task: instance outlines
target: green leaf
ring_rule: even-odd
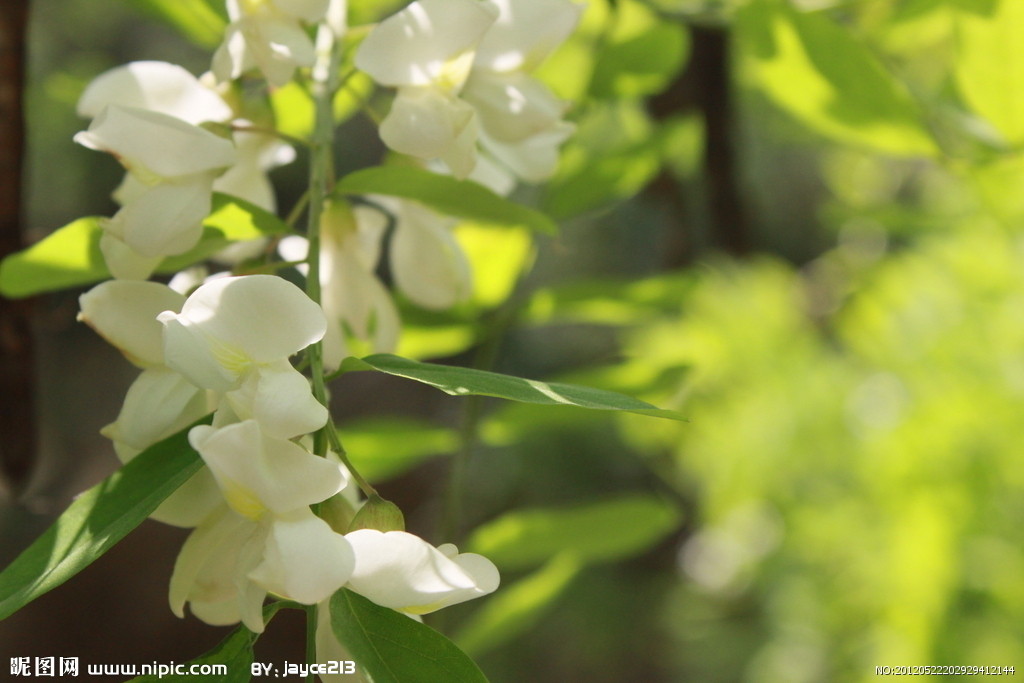
[[[401,474],[429,457],[452,452],[457,447],[459,438],[454,430],[433,425],[425,421],[406,418],[377,417],[340,425],[340,429],[348,455],[356,469],[368,479],[375,482],[384,480]]]
[[[661,21],[655,13],[640,3],[630,0],[617,1],[608,41],[598,52],[590,87],[590,95],[597,97],[638,97],[658,93],[666,88],[685,63],[689,46],[688,35],[683,25]]]
[[[895,155],[934,155],[937,151],[935,143],[923,125],[921,113],[907,90],[850,31],[833,22],[824,12],[797,12],[789,3],[776,0],[755,0],[736,13],[735,33],[744,79],[751,87],[759,89],[781,107],[816,131],[840,142],[851,143]]]
[[[197,676],[190,676],[187,672],[191,666],[220,664],[225,666],[226,673],[217,675],[216,680],[226,683],[246,683],[252,679],[252,664],[254,660],[253,647],[259,635],[241,625],[230,634],[214,648],[205,654],[182,665],[186,673],[180,674],[144,675],[132,679],[127,683],[155,683],[159,682],[182,683],[195,683]]]
[[[0,264],[0,293],[13,299],[92,283],[111,277],[98,246],[102,234],[101,217],[86,217],[75,221],[55,231],[27,249],[8,256]],[[289,232],[287,225],[274,215],[244,200],[215,192],[213,196],[212,213],[203,222],[203,234],[197,245],[187,253],[166,259],[157,270],[161,273],[172,273],[194,263],[205,260],[233,242],[254,239],[267,235]]]
[[[683,417],[673,411],[659,409],[652,405],[634,398],[613,392],[586,387],[557,383],[548,383],[474,369],[420,362],[388,354],[375,354],[361,359],[350,357],[343,361],[341,369],[345,371],[374,370],[431,385],[451,395],[459,396],[480,395],[542,405],[565,405],[600,410],[622,411],[684,421]]]
[[[125,0],[131,5],[146,13],[171,25],[196,44],[205,48],[216,48],[222,40],[227,23],[224,9],[206,0]]]
[[[392,165],[369,168],[357,171],[342,178],[336,186],[336,192],[347,194],[378,194],[418,201],[443,214],[487,224],[524,226],[538,232],[552,234],[557,233],[557,225],[543,214],[506,199],[477,183],[434,173],[411,166]]]
[[[562,553],[551,559],[540,569],[510,586],[504,587],[486,602],[480,610],[473,615],[454,638],[457,644],[472,656],[477,656],[527,631],[543,617],[553,606],[582,568],[582,564],[570,553]]]
[[[330,600],[331,623],[336,637],[351,652],[361,671],[368,673],[375,683],[430,683],[442,681],[446,683],[486,682],[486,678],[477,665],[453,643],[437,631],[398,612],[378,605],[346,589],[340,589]]]
[[[31,601],[65,582],[101,556],[150,515],[162,501],[201,468],[202,461],[189,444],[186,429],[145,450],[122,468],[79,496],[49,528],[7,567],[0,574],[0,620],[4,619]]]
[[[1020,38],[1024,25],[1024,4],[1016,0],[1003,0],[999,2],[977,3],[956,12],[956,23],[958,48],[954,74],[957,86],[965,101],[974,111],[985,118],[1011,143],[1024,143],[1024,93],[1021,88],[1024,77],[1024,42]]]
[[[472,552],[483,554],[503,569],[521,569],[538,565],[559,553],[570,553],[582,562],[606,561],[630,556],[648,549],[678,526],[682,515],[676,507],[663,499],[647,495],[629,495],[612,500],[566,508],[536,509],[511,512],[477,529],[467,545]]]

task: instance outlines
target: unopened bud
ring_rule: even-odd
[[[392,531],[405,531],[404,515],[397,505],[376,495],[368,499],[355,515],[348,528],[349,532],[361,529],[375,529],[383,532]]]

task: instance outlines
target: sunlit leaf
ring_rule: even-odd
[[[530,256],[532,243],[531,235],[527,230],[520,228],[497,229],[471,223],[463,223],[456,227],[455,236],[468,258],[472,269],[473,293],[473,302],[481,307],[490,308],[499,305],[510,296]]]
[[[401,474],[429,457],[451,452],[458,444],[457,434],[450,428],[439,427],[424,421],[407,418],[378,417],[338,425],[349,458],[360,473],[372,481],[380,481]]]
[[[472,616],[455,637],[456,643],[472,656],[477,656],[527,631],[549,611],[580,571],[582,564],[570,553],[563,553],[555,556],[537,571],[509,586],[503,586],[499,592],[485,602],[482,608]]]
[[[0,293],[8,297],[15,298],[87,284],[111,277],[98,247],[102,230],[99,217],[87,217],[75,221],[55,231],[35,244],[4,259],[0,266]],[[212,213],[203,223],[204,229],[199,243],[187,253],[166,259],[159,267],[158,272],[171,273],[208,258],[233,242],[253,239],[268,235],[289,232],[286,224],[274,215],[246,201],[215,192]]]
[[[1020,40],[1024,27],[1024,3],[1014,0],[980,3],[970,6],[963,4],[956,15],[958,45],[955,72],[956,84],[964,99],[974,111],[988,120],[1011,143],[1024,143],[1024,92],[1020,87],[1024,79],[1024,41]]]
[[[341,363],[344,371],[373,370],[431,385],[451,395],[459,396],[482,395],[535,404],[572,406],[598,410],[621,411],[679,420],[685,419],[673,411],[659,409],[643,401],[610,391],[558,383],[548,383],[474,369],[421,362],[388,354],[376,354],[361,359],[350,357]]]
[[[610,34],[598,53],[589,93],[596,97],[636,97],[660,92],[668,85],[684,64],[689,46],[688,35],[683,25],[661,21],[650,9],[632,0],[616,2]]]
[[[611,500],[562,508],[524,510],[511,512],[477,529],[467,545],[471,551],[485,555],[502,569],[520,569],[535,566],[560,553],[570,553],[582,562],[606,561],[630,556],[648,549],[677,527],[681,519],[680,511],[673,505],[662,499],[646,495],[630,495]]]
[[[811,128],[837,141],[864,146],[895,155],[932,155],[937,152],[934,142],[923,125],[921,112],[904,85],[891,74],[856,36],[821,12],[798,12],[787,3],[774,0],[755,0],[736,13],[735,34],[746,84],[763,92],[777,104]]]
[[[378,194],[418,201],[444,214],[491,225],[524,226],[539,232],[552,234],[557,232],[557,226],[545,215],[509,200],[474,182],[434,173],[412,166],[391,165],[370,168],[354,172],[341,179],[336,186],[336,192],[348,194]]]
[[[208,0],[123,0],[128,4],[171,25],[191,41],[204,48],[214,48],[222,41],[227,23],[223,4]]]
[[[79,496],[41,537],[35,541],[0,573],[0,619],[4,619],[28,603],[65,582],[101,556],[150,515],[162,501],[201,468],[203,462],[188,443],[187,428],[147,449],[119,470]]]
[[[310,94],[302,84],[296,81],[291,81],[273,90],[270,94],[269,101],[274,115],[275,129],[286,135],[305,140],[309,138],[313,131],[315,119],[315,104]]]
[[[405,683],[441,681],[447,683],[486,682],[486,678],[474,662],[453,643],[437,631],[398,612],[375,604],[365,598],[346,589],[340,589],[330,600],[331,623],[336,637],[352,654],[360,670],[369,674],[375,683]]]

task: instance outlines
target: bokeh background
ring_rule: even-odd
[[[411,529],[437,542],[456,539],[493,552],[503,571],[504,589],[490,598],[448,610],[431,622],[457,639],[494,681],[858,681],[875,677],[875,665],[951,664],[1024,667],[1024,155],[1024,4],[1013,0],[590,0],[580,31],[541,70],[543,79],[570,101],[578,129],[551,184],[519,189],[515,198],[548,211],[563,226],[559,237],[537,239],[536,261],[516,285],[516,273],[531,260],[525,234],[464,225],[459,234],[473,255],[479,290],[471,307],[442,316],[406,309],[405,354],[618,390],[684,413],[687,423],[457,399],[391,378],[350,375],[333,386],[333,411],[352,450],[374,466],[383,492],[406,509]],[[29,39],[25,240],[30,242],[82,215],[109,215],[120,170],[112,161],[74,144],[76,98],[95,75],[126,61],[161,58],[200,74],[208,65],[211,35],[181,19],[177,29],[162,19],[165,3],[136,0],[32,0]],[[113,420],[134,369],[75,320],[78,291],[34,300],[39,454],[28,477],[8,479],[0,523],[0,558],[9,562],[79,492],[118,464],[98,429]],[[0,659],[17,655],[79,656],[90,662],[185,661],[214,646],[223,631],[172,616],[166,606],[166,583],[184,532],[148,522],[82,574],[0,624]],[[337,161],[343,170],[377,163],[383,151],[367,118],[355,112],[342,129]],[[285,612],[256,646],[263,661],[301,661],[303,623]],[[450,453],[471,452],[458,525],[445,518]],[[291,207],[305,182],[302,158],[273,173],[281,206]],[[355,24],[374,20],[396,2],[351,0]]]

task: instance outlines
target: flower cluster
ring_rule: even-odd
[[[119,456],[127,461],[152,444],[213,411],[212,424],[192,427],[188,439],[206,465],[162,505],[153,517],[178,526],[195,527],[181,551],[171,580],[170,599],[174,612],[182,616],[186,602],[197,616],[211,624],[245,623],[252,631],[262,631],[262,603],[268,593],[306,604],[320,603],[344,585],[381,604],[417,615],[496,589],[498,578],[492,563],[474,554],[458,555],[450,545],[437,549],[405,531],[335,530],[309,507],[342,493],[350,479],[344,467],[333,459],[315,456],[303,446],[301,437],[326,425],[327,410],[312,394],[308,380],[292,366],[287,358],[322,339],[327,325],[321,308],[290,282],[271,275],[214,278],[186,297],[159,283],[114,280],[99,285],[81,297],[81,318],[144,370],[129,391],[118,420],[103,431],[114,440]]]
[[[100,248],[112,277],[81,296],[79,317],[141,369],[115,421],[103,429],[123,463],[184,428],[204,466],[155,510],[154,519],[192,530],[175,563],[169,594],[172,611],[182,617],[186,609],[210,624],[242,623],[255,632],[263,631],[263,603],[269,594],[307,605],[321,604],[344,586],[381,605],[415,616],[491,592],[498,586],[498,573],[491,561],[448,545],[435,546],[390,524],[367,522],[354,512],[361,498],[351,480],[363,481],[343,464],[345,454],[312,449],[317,432],[334,435],[325,397],[291,361],[317,344],[310,367],[336,368],[349,353],[348,337],[370,340],[375,349],[392,350],[401,326],[389,290],[375,272],[388,222],[394,223],[389,252],[395,284],[416,304],[437,309],[452,307],[470,294],[469,263],[451,233],[454,221],[414,202],[374,197],[375,209],[328,196],[310,212],[320,239],[308,242],[296,234],[281,240],[280,251],[305,275],[320,271],[319,302],[286,279],[267,274],[174,277],[168,285],[148,279],[168,257],[186,254],[198,244],[217,191],[275,212],[276,202],[266,171],[295,158],[294,149],[278,139],[266,117],[266,102],[253,107],[235,81],[256,72],[272,90],[297,78],[320,84],[347,26],[343,0],[226,0],[230,22],[209,74],[199,77],[165,62],[134,62],[99,75],[82,94],[77,111],[92,122],[75,141],[113,155],[127,171],[114,196],[121,208],[101,224]],[[517,178],[535,182],[552,174],[558,146],[573,127],[561,119],[566,106],[529,73],[570,33],[581,9],[567,0],[418,0],[371,31],[355,55],[356,66],[398,92],[380,133],[389,146],[461,178],[470,177],[504,194]],[[340,647],[328,629],[317,636],[322,652]]]
[[[355,63],[379,83],[396,88],[396,97],[379,131],[385,143],[394,150],[426,160],[441,160],[456,177],[467,178],[480,164],[478,146],[518,177],[533,183],[548,178],[556,167],[558,146],[571,134],[574,126],[562,120],[566,107],[544,84],[529,74],[573,32],[583,6],[566,0],[418,0],[381,23],[361,45]]]

